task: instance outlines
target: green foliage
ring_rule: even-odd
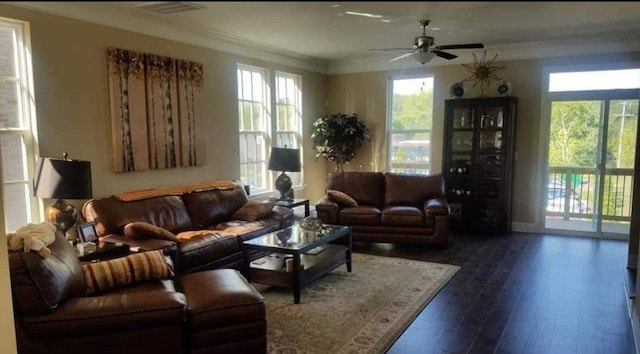
[[[316,154],[316,158],[322,157],[337,164],[337,168],[341,169],[343,164],[351,161],[355,158],[357,150],[362,146],[365,141],[371,141],[371,137],[364,121],[360,120],[356,114],[349,115],[341,113],[333,114],[333,113],[324,116],[316,120],[313,125],[313,132],[311,136]]]
[[[394,94],[392,112],[392,129],[396,130],[415,129],[428,129],[432,126],[433,94],[433,90],[426,90],[418,93],[407,95]]]
[[[594,101],[575,101],[571,102],[554,102],[552,106],[549,152],[549,166],[563,166],[572,165],[576,166],[589,167],[593,166],[596,159],[599,121],[600,117],[600,102]]]

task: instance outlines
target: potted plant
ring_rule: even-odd
[[[328,160],[336,163],[336,171],[344,171],[344,164],[350,162],[355,158],[357,150],[362,146],[365,141],[371,141],[371,137],[365,122],[359,119],[356,113],[349,115],[342,113],[330,113],[316,120],[313,125],[313,132],[311,136],[316,154],[316,158],[323,157]]]

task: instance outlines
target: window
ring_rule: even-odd
[[[269,72],[265,69],[242,65],[238,65],[238,82],[239,125],[240,141],[240,178],[243,183],[249,185],[252,193],[273,190],[273,182],[275,178],[275,173],[268,173],[267,166],[269,158],[270,146],[294,148],[302,149],[301,80],[300,76],[279,72],[275,72],[275,82],[271,85]],[[301,185],[302,177],[302,172],[296,173],[288,173],[294,186]],[[270,92],[275,92],[275,98],[272,103]],[[276,90],[271,90],[274,85]],[[275,137],[272,142],[271,136]],[[270,114],[275,111],[275,115]]]
[[[277,117],[275,146],[301,149],[302,155],[302,126],[300,76],[278,72],[276,75],[276,107]],[[302,185],[301,172],[291,172],[286,174],[291,178],[293,186]]]
[[[388,139],[389,143],[388,162],[388,170],[395,173],[430,174],[430,150],[433,105],[433,77],[421,77],[409,79],[390,79],[390,99],[388,118]]]
[[[31,184],[35,155],[34,139],[33,135],[35,111],[33,99],[30,62],[30,50],[28,46],[28,24],[23,22],[4,18],[0,18],[0,142],[2,179],[5,232],[10,232],[27,223],[32,222],[39,209],[36,197],[32,197]]]
[[[238,99],[240,142],[240,176],[243,183],[250,186],[251,191],[265,191],[269,189],[267,170],[268,154],[267,147],[269,143],[270,121],[268,108],[269,104],[269,92],[267,84],[267,72],[261,69],[242,66],[237,69],[238,77]]]

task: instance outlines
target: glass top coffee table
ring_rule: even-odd
[[[301,288],[318,278],[346,263],[347,272],[351,272],[351,255],[352,243],[351,230],[350,226],[328,225],[323,225],[316,231],[308,231],[296,224],[287,228],[274,232],[243,242],[243,248],[245,267],[245,274],[249,281],[280,287],[293,288],[294,303],[299,305]],[[251,251],[268,252],[268,255],[252,261],[250,259]],[[329,243],[336,240],[340,243]]]

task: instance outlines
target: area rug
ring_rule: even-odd
[[[417,315],[458,270],[457,266],[354,253],[352,273],[348,273],[344,265],[302,289],[300,304],[294,304],[292,290],[253,284],[265,297],[267,312],[267,343],[269,353],[381,353],[387,350]]]

